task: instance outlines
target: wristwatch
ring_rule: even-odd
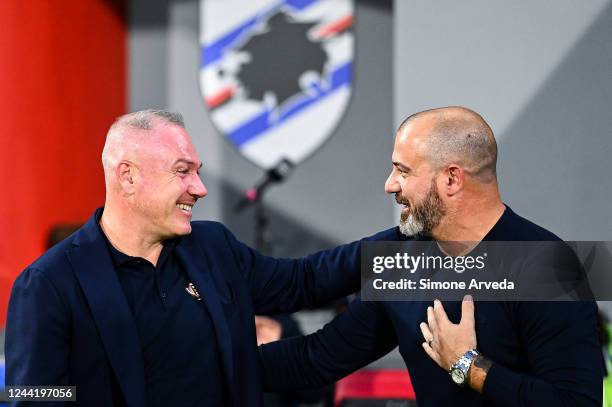
[[[468,372],[471,365],[475,358],[479,353],[476,349],[472,349],[467,351],[464,355],[460,357],[458,361],[451,366],[449,370],[449,373],[453,382],[462,387],[466,384],[468,377]]]

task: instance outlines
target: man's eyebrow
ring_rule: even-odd
[[[412,171],[411,168],[404,165],[399,162],[395,161],[394,160],[393,164],[395,167],[402,171],[406,172],[410,172]]]
[[[184,159],[177,159],[173,165],[174,166],[180,163],[184,163],[188,165],[192,165],[194,166],[197,164],[193,161]],[[200,164],[197,166],[198,170],[202,168],[203,164],[201,161]]]

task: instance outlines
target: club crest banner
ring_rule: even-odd
[[[331,136],[346,110],[351,94],[354,51],[353,19],[354,5],[352,0],[200,0],[200,37],[202,56],[200,71],[200,84],[203,97],[213,123],[219,132],[243,155],[257,165],[265,169],[272,168],[285,158],[295,165],[309,156]]]

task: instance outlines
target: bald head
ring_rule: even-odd
[[[462,107],[445,107],[428,110],[411,115],[403,121],[398,130],[398,137],[410,137],[418,138],[424,158],[435,171],[442,169],[451,164],[458,164],[473,177],[483,182],[489,182],[496,179],[497,145],[491,128],[479,114],[469,109]]]
[[[102,159],[107,187],[117,164],[122,160],[127,159],[133,159],[132,156],[137,153],[143,143],[147,141],[142,139],[147,137],[156,126],[165,125],[173,125],[186,128],[181,114],[160,110],[148,109],[127,114],[119,117],[111,126],[108,132],[102,154]]]

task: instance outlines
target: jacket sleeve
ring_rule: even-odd
[[[525,353],[531,372],[527,374],[516,372],[493,362],[485,380],[483,394],[496,405],[503,406],[602,406],[603,364],[601,348],[598,342],[597,325],[597,305],[592,301],[566,301],[564,302],[530,302],[514,303],[517,326],[524,342]]]
[[[304,307],[312,308],[353,293],[359,290],[361,280],[360,275],[361,246],[367,241],[393,241],[402,239],[397,227],[395,227],[355,242],[312,254],[306,257],[298,259],[275,258],[263,255],[237,240],[230,231],[224,228],[226,240],[232,249],[234,257],[238,259],[243,275],[246,280],[252,296],[255,314],[292,313]]]
[[[50,385],[57,386],[69,384],[69,350],[70,342],[69,325],[69,313],[55,287],[39,269],[28,268],[18,277],[13,286],[9,303],[7,318],[5,352],[6,350],[6,386],[21,386]],[[49,406],[62,406],[67,404],[62,402],[44,402]],[[9,406],[25,406],[32,402],[14,402]]]
[[[380,303],[372,302],[363,302],[358,299],[351,303],[347,309],[314,334],[269,343],[260,347],[260,356],[265,391],[286,391],[320,387],[333,382],[385,355],[397,346],[397,339],[392,325]]]

